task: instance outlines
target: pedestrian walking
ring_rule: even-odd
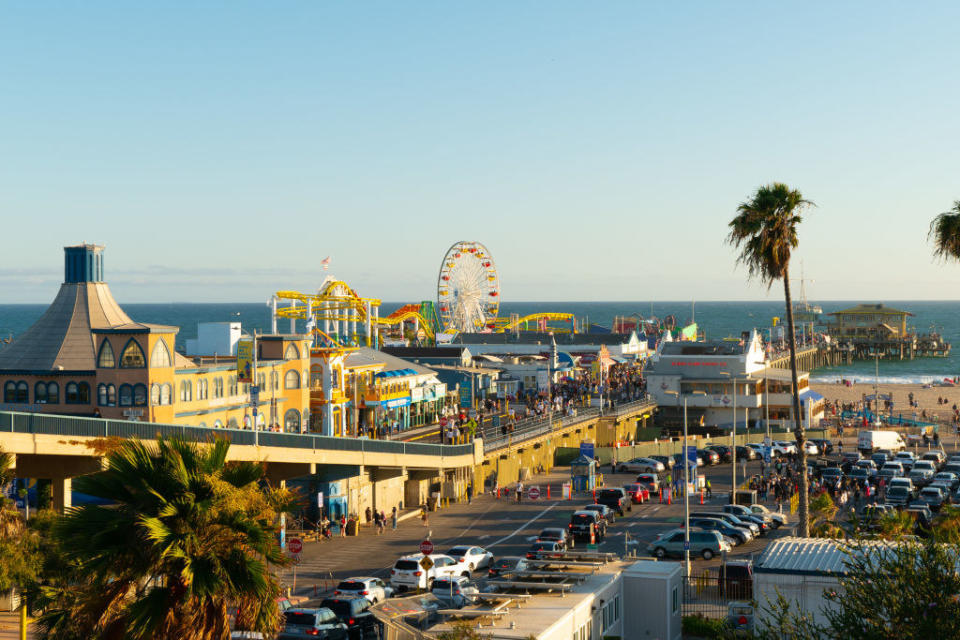
[[[385,526],[385,519],[386,521],[385,513],[381,510],[378,515],[377,527],[378,531],[378,535],[382,534],[384,530]]]
[[[345,514],[340,516],[340,537],[346,537],[346,518]]]
[[[705,483],[706,493],[707,497],[712,498],[712,488],[711,483],[709,479],[706,479]]]
[[[377,535],[382,534],[382,527],[379,512],[375,511],[373,513],[373,523],[376,529]]]
[[[473,485],[471,482],[467,487],[466,492],[468,503],[468,504],[472,504],[473,489]]]
[[[392,509],[392,530],[396,530],[398,526],[398,511],[396,505]]]
[[[523,492],[523,484],[522,482],[518,482],[516,488],[516,501],[518,504],[521,503],[521,500]]]
[[[421,516],[422,524],[424,527],[428,526],[428,512],[427,507],[425,504],[422,508]]]

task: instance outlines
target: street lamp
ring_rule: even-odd
[[[737,387],[737,378],[733,376],[728,372],[721,372],[721,375],[730,378],[733,383],[733,402],[732,406],[733,412],[733,420],[731,432],[731,457],[732,479],[730,504],[736,504],[736,443],[735,439],[737,410],[736,409]]]
[[[688,449],[688,430],[687,407],[687,400],[690,395],[706,395],[705,391],[694,391],[688,394],[683,394],[683,445],[682,456],[684,472],[684,490],[683,494],[684,502],[684,547],[685,569],[687,577],[691,575],[689,519],[689,493],[690,479]],[[679,407],[679,399],[681,395],[679,391],[666,391],[668,395],[676,396]]]

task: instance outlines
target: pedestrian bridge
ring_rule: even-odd
[[[266,464],[268,477],[277,481],[315,474],[320,467],[348,467],[371,470],[402,470],[409,473],[422,472],[428,476],[456,469],[471,469],[483,461],[483,441],[459,445],[447,445],[353,438],[342,438],[318,435],[197,427],[32,413],[0,412],[0,448],[15,455],[16,476],[54,479],[54,502],[60,507],[69,502],[69,478],[100,470],[103,456],[120,439],[134,438],[152,440],[159,436],[179,436],[202,443],[221,436],[232,441],[227,459],[262,462]]]

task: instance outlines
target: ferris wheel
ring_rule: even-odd
[[[483,244],[471,241],[462,241],[454,244],[446,252],[439,271],[437,293],[440,324],[445,332],[477,332],[493,328],[499,308],[499,280],[492,257]]]

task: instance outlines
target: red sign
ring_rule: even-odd
[[[529,498],[535,500],[540,497],[540,491],[538,487],[530,487],[528,491]]]
[[[298,538],[291,538],[286,542],[288,551],[293,554],[301,554],[303,546],[302,544],[302,540]]]
[[[434,544],[429,540],[425,540],[420,543],[419,548],[420,552],[428,557],[434,550]]]

